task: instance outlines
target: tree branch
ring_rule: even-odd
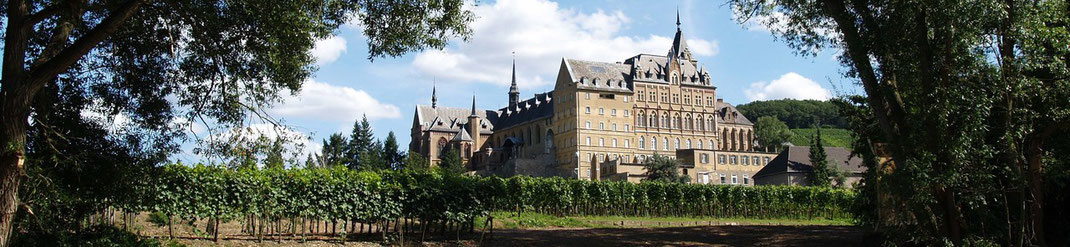
[[[112,12],[112,14],[107,17],[83,36],[78,39],[70,46],[64,49],[51,59],[38,66],[31,68],[28,77],[30,88],[29,95],[33,95],[42,88],[45,84],[59,74],[65,71],[72,65],[78,61],[93,48],[116,32],[120,26],[136,13],[139,8],[146,0],[131,0]]]

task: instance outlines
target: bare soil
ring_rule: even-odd
[[[844,226],[789,226],[767,225],[727,225],[697,226],[689,225],[675,227],[566,228],[510,229],[494,229],[492,234],[481,245],[479,241],[481,234],[478,230],[474,234],[460,235],[460,242],[455,235],[430,237],[427,242],[410,242],[420,237],[407,234],[405,246],[579,246],[587,247],[598,246],[856,246],[863,245],[863,232],[860,227]],[[391,244],[383,242],[380,234],[362,234],[348,240],[344,244],[335,237],[324,234],[310,234],[305,236],[306,242],[291,238],[288,233],[278,240],[269,236],[262,242],[252,235],[243,233],[241,224],[234,221],[221,224],[220,229],[222,234],[219,242],[215,242],[202,232],[208,222],[198,221],[194,224],[199,230],[184,224],[175,224],[175,241],[192,246],[367,246],[400,245],[395,242]],[[143,214],[136,217],[134,231],[144,236],[168,239],[167,227],[157,227],[145,221],[148,215]]]

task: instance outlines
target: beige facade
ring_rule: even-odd
[[[773,154],[754,152],[753,124],[731,105],[717,98],[716,88],[707,70],[699,65],[688,49],[682,32],[679,28],[667,55],[638,54],[621,62],[597,62],[562,58],[554,90],[520,102],[514,76],[508,106],[494,111],[488,110],[482,118],[491,129],[477,133],[487,138],[477,151],[473,151],[471,169],[488,174],[515,175],[517,171],[534,174],[559,176],[588,180],[617,180],[640,181],[644,173],[641,163],[648,157],[657,154],[677,157],[684,165],[682,169],[696,182],[720,181],[720,175],[736,176],[737,184],[751,184],[750,179],[760,168],[749,157],[767,161]],[[435,162],[439,153],[450,145],[427,146],[435,140],[449,142],[465,132],[458,128],[437,132],[427,116],[416,116],[424,118],[414,122],[413,135],[414,147]],[[729,163],[729,157],[748,157],[746,163]],[[432,112],[425,106],[417,106],[417,112]],[[724,164],[715,162],[720,155],[725,157]],[[457,115],[446,112],[437,115]]]

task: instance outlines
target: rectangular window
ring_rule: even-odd
[[[630,110],[624,110],[624,116],[626,117],[630,116],[629,111]]]
[[[591,109],[588,105],[588,107],[585,107],[585,112],[586,114],[590,114],[591,113]]]
[[[599,98],[608,99],[615,99],[615,95],[614,94],[610,94],[602,93],[604,94],[599,94]]]
[[[749,184],[749,179],[748,175],[743,175],[743,184]]]
[[[611,116],[616,116],[617,114],[617,113],[616,109],[611,109]]]
[[[738,184],[737,176],[736,175],[732,175],[732,184]]]
[[[726,176],[723,174],[720,175],[720,180],[721,184],[725,184],[726,182]]]
[[[588,92],[586,93],[585,94],[585,99],[588,99],[589,101],[590,97],[590,93]]]

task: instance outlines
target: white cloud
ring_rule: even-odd
[[[450,49],[423,51],[414,58],[413,66],[426,75],[440,78],[506,85],[510,82],[510,61],[512,52],[516,51],[518,84],[524,89],[548,84],[554,81],[562,58],[568,58],[609,62],[621,61],[638,53],[665,54],[670,47],[673,33],[672,20],[665,20],[665,36],[651,35],[643,37],[624,36],[619,33],[632,20],[620,11],[609,12],[601,10],[590,13],[583,13],[572,9],[562,8],[556,3],[545,0],[504,0],[493,3],[470,7],[478,18],[471,25],[474,34],[467,43],[459,43]],[[718,42],[700,39],[689,39],[688,43],[695,56],[715,56],[718,52]]]
[[[316,65],[324,65],[329,64],[337,60],[347,49],[346,45],[347,41],[343,38],[339,36],[332,36],[325,39],[317,40],[315,46],[311,52],[316,59]]]
[[[830,91],[822,87],[816,82],[803,76],[793,72],[789,72],[770,82],[761,81],[752,83],[749,89],[745,89],[745,94],[750,101],[763,100],[788,99],[807,99],[826,100],[831,97]]]
[[[364,114],[370,119],[397,118],[401,116],[398,106],[381,102],[364,91],[342,86],[336,86],[325,83],[310,80],[305,82],[299,95],[285,97],[284,102],[268,111],[273,115],[283,117],[309,118],[319,121],[331,121],[350,122]]]

